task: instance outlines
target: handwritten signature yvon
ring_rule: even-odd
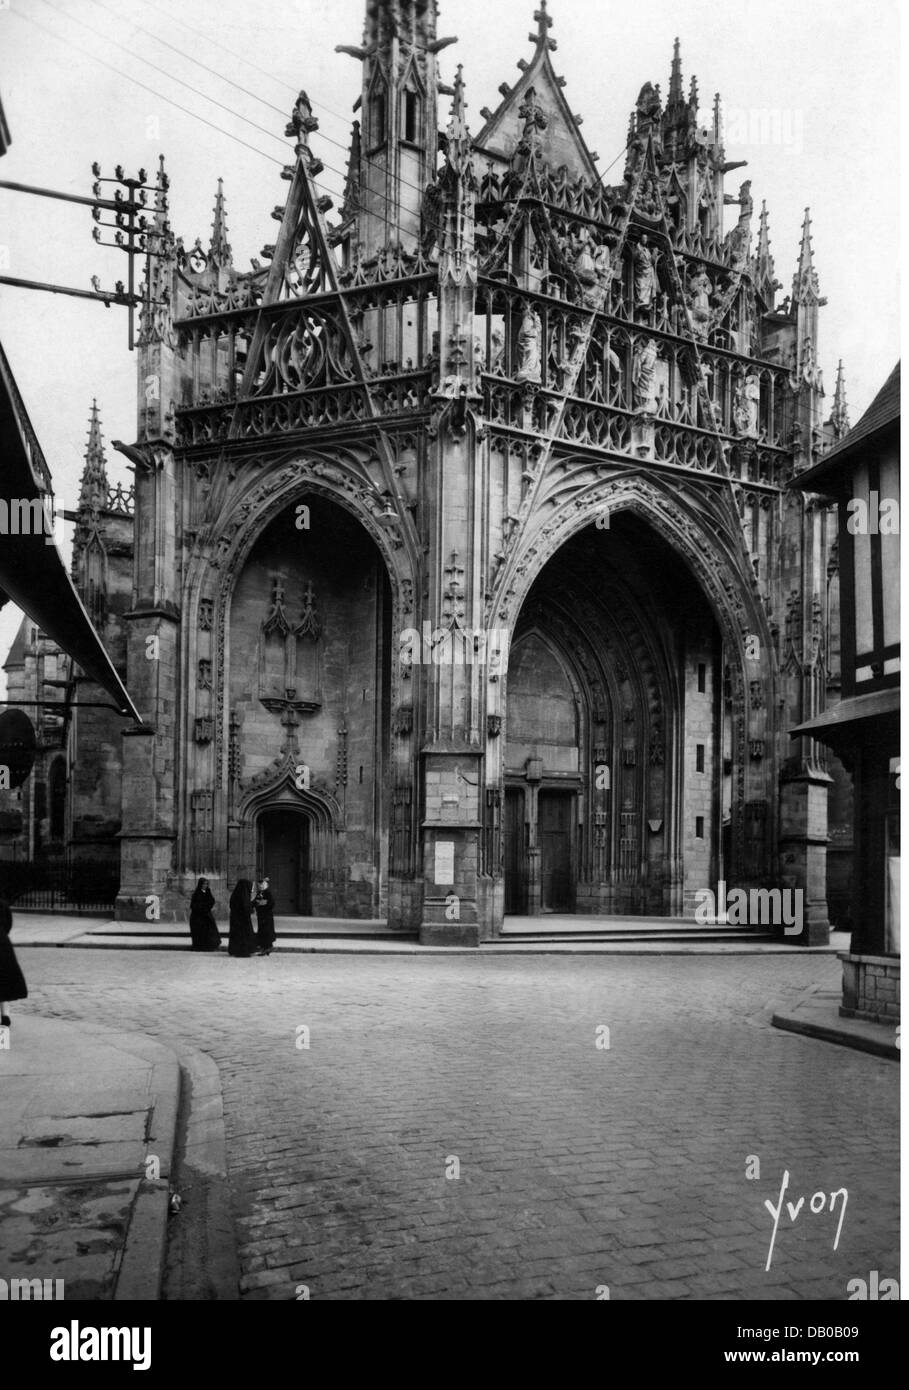
[[[786,1191],[789,1185],[790,1175],[789,1170],[784,1170],[778,1205],[776,1207],[768,1198],[764,1203],[774,1222],[765,1272],[769,1271]],[[845,1187],[829,1193],[829,1211],[833,1213],[836,1198],[842,1197],[842,1203],[833,1246],[834,1251],[837,1250],[848,1198],[848,1193]],[[811,1196],[809,1205],[811,1213],[818,1215],[827,1210],[828,1194],[818,1191]],[[785,1202],[791,1224],[795,1223],[806,1200],[802,1195],[796,1203]]]

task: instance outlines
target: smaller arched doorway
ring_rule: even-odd
[[[269,877],[277,915],[312,915],[312,906],[310,821],[308,816],[293,809],[277,808],[261,812],[257,820],[257,877]]]

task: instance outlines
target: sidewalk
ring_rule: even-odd
[[[849,933],[832,932],[830,945],[809,948],[797,947],[784,941],[750,940],[746,937],[735,940],[666,940],[663,925],[668,919],[634,919],[640,931],[641,922],[654,923],[654,940],[626,940],[554,939],[547,929],[546,938],[538,941],[501,938],[477,947],[422,945],[411,935],[389,931],[385,922],[347,919],[276,918],[278,953],[429,954],[433,955],[528,954],[749,954],[834,954],[849,949]],[[190,951],[189,927],[178,923],[152,922],[123,923],[99,917],[19,912],[14,915],[13,942],[17,948],[29,946],[100,949],[171,950]],[[578,933],[602,932],[615,934],[633,919],[573,919]],[[224,955],[227,948],[227,923],[218,921]],[[692,935],[703,935],[692,923]],[[562,922],[557,929],[563,933],[567,930]]]
[[[0,1279],[62,1280],[64,1300],[156,1300],[160,1295],[167,1236],[169,1189],[180,1095],[180,1066],[174,1053],[146,1036],[42,1018],[24,1010],[14,1013],[6,1047],[0,1034]]]
[[[812,988],[808,990],[798,1002],[784,1011],[774,1012],[771,1020],[774,1027],[895,1060],[900,1060],[900,1050],[896,1041],[896,1026],[840,1016],[839,1008],[842,998],[841,991],[830,991]]]

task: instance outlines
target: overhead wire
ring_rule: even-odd
[[[116,18],[132,23],[133,27],[177,54],[189,62],[193,63],[223,82],[232,86],[244,94],[251,97],[287,120],[287,111],[260,97],[224,74],[202,62],[184,50],[177,47],[135,22],[127,19],[127,16],[119,15],[101,0],[91,0],[91,2]],[[189,84],[183,82],[180,78],[168,73],[176,81],[187,86],[197,94],[211,100],[240,119],[245,121],[264,133],[275,139],[283,139],[271,130],[267,130],[254,122],[248,122],[246,117],[232,108],[228,107],[203,93]],[[349,144],[336,139],[320,128],[319,132],[320,138],[335,146],[346,154],[349,150]],[[315,109],[317,104],[319,110],[335,116],[346,125],[347,118],[333,111],[323,103],[312,103]],[[411,188],[414,192],[422,193],[422,189],[399,174],[395,177],[401,186]],[[381,168],[379,164],[365,155],[361,155],[363,162],[370,167]],[[345,178],[344,172],[325,162],[325,166]],[[133,56],[144,62],[149,61],[127,49]],[[50,0],[43,0],[45,4],[50,4]],[[155,67],[154,63],[148,65]],[[160,72],[164,70],[155,68]],[[293,91],[292,87],[287,89]]]
[[[149,86],[133,75],[124,72],[98,55],[81,46],[71,39],[63,40],[62,36],[47,28],[32,16],[24,14],[18,10],[10,11],[40,30],[61,41],[71,44],[88,57],[120,76],[124,76],[141,89],[148,92],[187,115],[219,133],[225,135],[243,147],[282,167],[286,167],[285,161],[280,160],[237,136],[203,116],[169,97],[155,88]],[[205,101],[210,101],[212,104],[272,139],[283,143],[281,136],[249,119],[225,104],[210,96],[196,87],[139,55],[135,53],[117,40],[101,33],[90,25],[72,15],[67,15],[49,0],[41,0],[45,5],[56,13],[75,20],[78,24],[96,37],[112,43],[132,57],[145,64],[158,73],[175,81]],[[190,61],[195,62],[213,75],[227,81],[231,81],[187,54],[162,40],[159,41]],[[346,180],[350,174],[320,159],[324,167]],[[394,203],[393,199],[377,190],[373,190],[373,196],[390,205]],[[419,187],[397,176],[397,181],[402,185],[410,188],[419,193],[423,191]],[[118,15],[100,0],[92,0],[101,8],[118,18],[125,18]],[[335,191],[313,179],[314,185],[331,196]],[[322,138],[344,149],[346,148],[320,130]],[[611,168],[628,148],[627,144],[604,172]],[[435,232],[440,233],[443,227],[437,223],[426,224]],[[374,167],[381,168],[376,162],[364,157],[364,162]],[[255,95],[236,84],[230,84],[249,95]],[[279,108],[272,107],[270,102],[263,103],[278,112]],[[149,33],[150,37],[158,38],[143,28],[142,32]],[[199,32],[192,30],[192,26],[185,25],[192,32]],[[316,103],[310,103],[315,107]],[[227,52],[232,51],[225,48]]]
[[[64,40],[62,36],[47,28],[32,16],[24,14],[18,10],[10,10],[17,16],[60,41],[74,46],[78,51],[141,88],[216,131],[227,136],[246,148],[284,169],[287,161],[282,161],[235,135],[154,88],[150,87],[132,74],[123,71],[71,39]],[[110,41],[163,75],[171,77],[203,100],[210,101],[217,106],[282,144],[283,138],[251,121],[229,107],[196,88],[137,55],[115,40]],[[394,206],[394,198],[377,190],[373,190],[372,196],[390,206]],[[344,171],[320,159],[324,167],[346,180],[348,176]],[[337,192],[313,178],[314,184],[324,193],[334,197]],[[88,31],[101,38],[108,38],[82,21],[76,20]],[[57,13],[64,14],[49,0],[41,1]],[[429,222],[428,226],[438,233],[443,230],[440,224]],[[408,185],[416,191],[420,191],[416,185]]]
[[[73,20],[95,36],[107,42],[110,42],[131,56],[160,74],[171,79],[192,92],[203,100],[211,102],[215,106],[233,116],[261,133],[265,134],[279,143],[284,144],[284,137],[279,136],[275,132],[264,127],[255,122],[250,120],[241,113],[203,92],[192,84],[179,77],[129,49],[117,40],[102,34],[96,29],[82,21],[71,15],[65,16]],[[348,176],[346,172],[331,164],[325,160],[320,160],[324,167],[337,175],[346,181]],[[373,190],[373,196],[394,207],[394,199],[382,193],[377,190]],[[44,4],[55,12],[61,14],[66,14],[61,10],[49,0],[41,0]],[[422,191],[416,185],[410,184],[398,176],[398,182],[413,189],[414,191],[419,193]],[[137,82],[140,87],[144,85],[129,74],[122,74],[130,80]],[[325,192],[331,195],[334,191],[320,184],[318,186]],[[441,227],[434,224],[429,224],[435,231],[441,231]],[[187,108],[180,106],[178,102],[170,102],[182,110],[187,111]],[[29,17],[22,15],[17,11],[23,19]],[[282,163],[283,168],[283,162],[275,160],[273,161],[277,163]],[[331,140],[331,137],[324,136],[325,139]],[[375,162],[367,160],[366,162],[371,164]],[[332,140],[331,143],[338,144],[338,142]],[[340,148],[344,149],[347,147],[339,146]],[[146,87],[145,90],[153,90]],[[196,113],[186,112],[192,115]],[[216,129],[221,129],[218,127],[212,127]],[[224,131],[225,135],[230,133]],[[264,154],[263,150],[258,152]],[[198,119],[205,119],[199,116]],[[98,0],[93,1],[98,4]],[[164,100],[169,100],[165,96]],[[246,147],[253,148],[251,145]],[[373,167],[382,167],[376,165]]]
[[[154,96],[232,140],[273,163],[283,167],[284,162],[270,155],[237,136],[145,83],[118,68],[71,39],[66,39],[30,15],[25,14],[11,6],[10,13],[62,43],[75,48],[89,58],[98,63],[121,78],[125,76],[136,85]]]
[[[262,104],[283,117],[287,116],[286,111],[236,82],[231,78],[206,64],[184,50],[177,47],[153,32],[130,20],[134,27],[188,61],[200,67],[208,73]],[[294,88],[282,80],[271,75],[250,60],[242,57],[216,40],[210,40],[200,31],[180,20],[186,29],[198,37],[214,43],[239,62],[247,62],[250,66],[290,92],[295,92]],[[313,108],[333,116],[346,125],[349,119],[321,101],[311,103]],[[329,135],[320,128],[319,134],[321,138],[347,153],[350,147]],[[616,156],[597,177],[601,183],[603,178],[629,148],[627,142]],[[127,19],[127,16],[119,15],[101,0],[90,0],[97,6],[119,19]],[[423,190],[399,174],[395,179],[401,186],[410,188],[421,194]],[[367,156],[361,155],[362,162],[371,167],[382,168]],[[324,166],[346,178],[344,172],[327,163]],[[160,8],[149,4],[147,7],[168,18]],[[240,115],[231,108],[224,108],[232,111],[234,115]],[[277,138],[273,132],[266,132]],[[240,119],[247,119],[241,115]]]

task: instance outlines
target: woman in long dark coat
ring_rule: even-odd
[[[251,916],[251,894],[252,884],[250,880],[242,879],[237,882],[230,899],[229,955],[237,957],[251,957],[256,948],[256,941]]]
[[[26,998],[28,993],[24,977],[17,961],[10,939],[12,924],[12,914],[8,903],[0,898],[0,1026],[10,1026],[11,1021],[7,1011],[8,1002]]]
[[[274,921],[274,899],[270,889],[268,877],[260,881],[254,902],[258,925],[257,940],[260,953],[266,955],[271,953],[276,939],[276,933]]]
[[[208,879],[200,878],[190,901],[190,930],[193,950],[204,951],[218,950],[221,940],[215,921],[213,912],[215,900],[208,886]]]

